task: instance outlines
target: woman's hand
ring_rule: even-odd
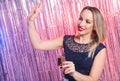
[[[28,21],[29,22],[34,21],[36,17],[37,17],[39,13],[41,8],[41,4],[40,3],[34,7],[29,14],[27,19]]]
[[[66,74],[70,74],[71,75],[76,72],[75,70],[75,66],[73,62],[71,61],[65,61],[61,64],[63,64],[62,67],[64,70],[65,75]]]

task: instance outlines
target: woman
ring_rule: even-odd
[[[102,73],[104,67],[106,56],[106,47],[101,43],[104,41],[106,34],[104,20],[102,15],[98,9],[97,8],[88,6],[84,8],[83,9],[80,14],[78,25],[78,34],[76,35],[67,35],[63,36],[50,40],[42,40],[40,39],[38,34],[35,29],[34,21],[38,14],[41,7],[41,5],[40,4],[33,8],[28,17],[28,29],[31,42],[33,47],[37,49],[46,50],[51,50],[61,48],[63,47],[64,49],[66,61],[65,60],[62,64],[62,67],[64,70],[65,77],[70,81],[97,81]]]

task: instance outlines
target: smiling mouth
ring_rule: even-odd
[[[85,29],[78,25],[78,30],[81,31],[85,30]]]

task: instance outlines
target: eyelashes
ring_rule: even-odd
[[[88,24],[91,24],[91,22],[87,19],[84,21]],[[83,18],[81,17],[80,16],[79,21],[83,21]]]

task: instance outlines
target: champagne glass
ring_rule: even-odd
[[[62,68],[63,63],[62,65],[62,63],[66,60],[65,59],[64,53],[59,57],[58,58],[58,62],[57,60],[58,65],[60,68],[61,72],[62,80],[59,81],[64,81],[64,72]]]

